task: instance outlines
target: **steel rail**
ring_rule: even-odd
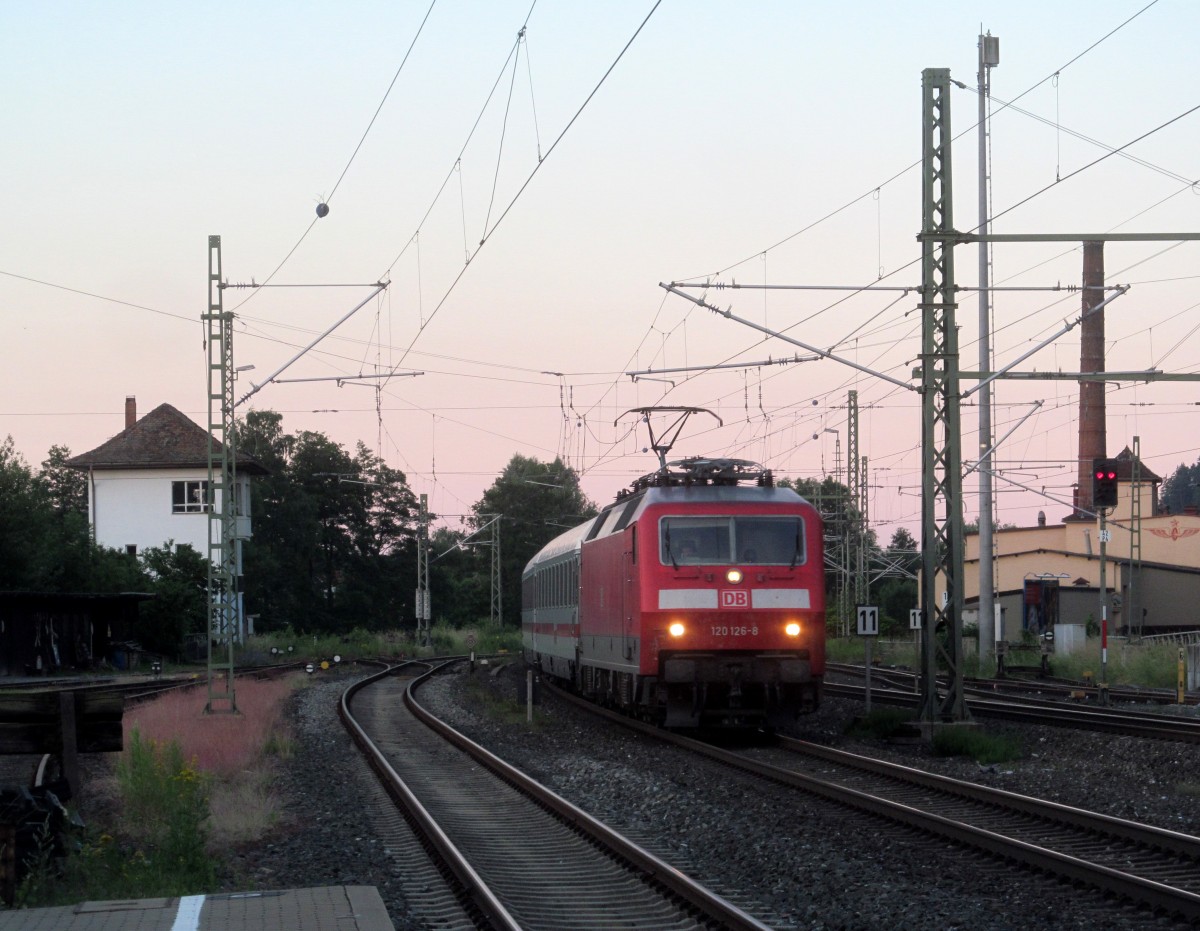
[[[1054,850],[850,787],[749,759],[739,754],[646,724],[597,706],[551,685],[548,690],[593,714],[754,775],[780,783],[944,837],[966,845],[1027,864],[1191,920],[1200,920],[1200,894],[1125,872]],[[1137,828],[1144,828],[1147,839],[1136,843],[1163,847],[1176,855],[1195,859],[1200,858],[1200,838],[1146,826],[1047,802],[1055,820],[1063,820],[1068,812],[1095,816],[1097,829],[1115,836],[1138,833]],[[1041,800],[1022,797],[1025,814]],[[920,772],[896,765],[890,778],[899,778],[902,771]],[[930,778],[930,785],[942,778],[933,774],[921,774]],[[882,761],[870,761],[884,768],[892,766]]]
[[[1071,825],[1075,827],[1120,838],[1140,844],[1168,851],[1200,862],[1200,837],[1016,793],[823,746],[794,738],[781,736],[777,738],[779,746],[792,752],[821,759],[939,791]]]
[[[967,706],[973,715],[1045,726],[1067,726],[1138,737],[1200,744],[1200,720],[1134,712],[1123,712],[1094,708],[1071,707],[1060,704],[1038,704],[977,698],[967,698]],[[872,688],[872,701],[907,707],[918,707],[920,698],[913,692]],[[863,686],[844,685],[826,682],[821,686],[826,695],[852,698],[861,697],[865,691]]]
[[[1086,698],[1096,698],[1100,689],[1094,682],[1088,683],[1038,674],[1034,678],[1012,677],[1003,678],[964,678],[967,690],[973,690],[984,696],[1001,692],[1026,692],[1033,691],[1071,697],[1081,694]],[[1179,704],[1177,688],[1126,686],[1108,686],[1107,691],[1109,700],[1147,704],[1170,705]],[[901,669],[875,666],[872,671],[872,678],[890,682],[897,688],[915,687],[916,674]],[[862,677],[866,674],[862,664],[834,663],[826,663],[827,671]],[[1183,705],[1200,705],[1200,692],[1185,692]],[[1022,666],[1017,669],[1036,669],[1037,667]],[[1025,701],[1045,700],[1025,697]]]
[[[571,825],[598,845],[637,867],[641,873],[706,916],[732,931],[770,931],[769,927],[614,830],[473,741],[432,714],[416,700],[415,690],[428,678],[428,674],[412,681],[405,693],[405,705],[420,720],[494,774],[533,799],[554,815]]]
[[[458,892],[465,897],[484,915],[494,928],[506,931],[521,931],[520,926],[504,906],[484,882],[427,810],[409,789],[351,712],[350,701],[357,692],[398,671],[401,667],[388,667],[351,685],[342,695],[338,707],[339,716],[350,735],[379,776],[388,792],[411,820],[422,836],[428,841],[443,865],[458,885]]]

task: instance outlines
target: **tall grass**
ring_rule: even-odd
[[[172,693],[163,698],[137,707],[126,713],[126,732],[135,727],[156,740],[177,740],[183,756],[212,778],[210,800],[212,816],[210,828],[213,846],[218,848],[259,836],[279,821],[282,806],[273,789],[273,760],[290,758],[292,751],[292,738],[282,719],[284,698],[308,681],[302,673],[279,680],[238,679],[234,685],[239,714],[204,714],[204,692]]]
[[[1177,684],[1178,662],[1178,645],[1155,643],[1149,644],[1110,640],[1108,652],[1106,676],[1109,684],[1136,685],[1145,687],[1172,688]],[[1088,638],[1084,649],[1074,654],[1052,656],[1050,665],[1054,675],[1072,679],[1082,679],[1085,672],[1091,672],[1093,681],[1100,681],[1102,669],[1101,645],[1098,638]]]
[[[55,841],[47,834],[13,902],[20,907],[37,907],[67,904],[83,900],[179,896],[207,891],[215,887],[216,867],[206,847],[208,836],[210,778],[185,759],[178,742],[147,739],[134,727],[115,771],[123,804],[122,839],[92,830],[73,839],[68,856],[55,860]]]

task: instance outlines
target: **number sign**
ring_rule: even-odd
[[[857,633],[861,636],[878,636],[878,608],[874,606],[859,606],[857,609]]]
[[[909,630],[919,630],[922,628],[921,619],[921,613],[919,609],[910,609],[909,616]]]

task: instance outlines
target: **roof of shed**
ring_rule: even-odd
[[[164,403],[97,448],[68,459],[65,465],[78,469],[163,469],[208,468],[208,433],[172,405]],[[240,453],[237,457],[237,469],[249,474],[264,475],[269,472],[257,459]],[[217,441],[217,450],[222,445]]]

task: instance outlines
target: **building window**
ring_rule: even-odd
[[[207,481],[199,480],[189,480],[172,482],[173,513],[179,514],[188,513],[203,513],[211,510],[211,500]]]

